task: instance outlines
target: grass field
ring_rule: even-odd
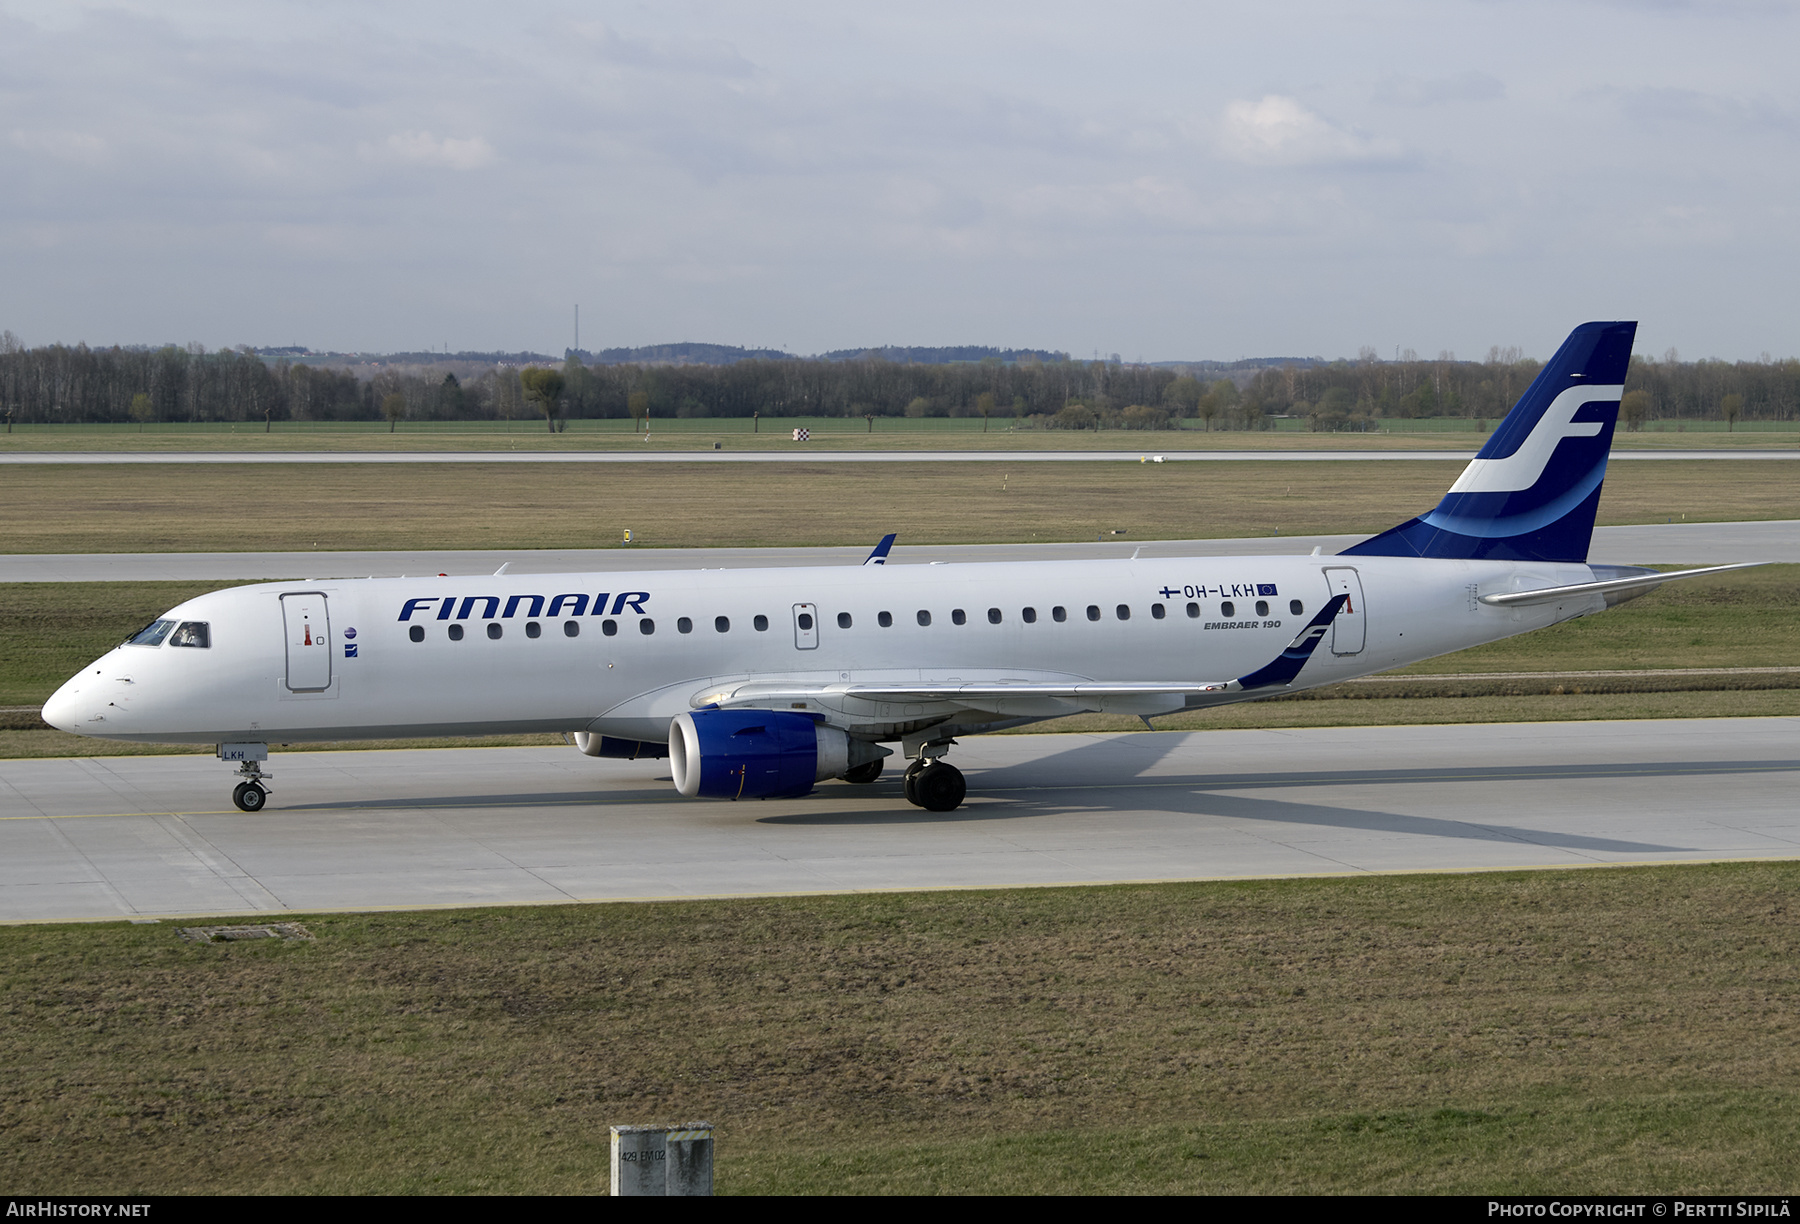
[[[1460,463],[1421,461],[1305,464],[1249,461],[1226,464],[1005,463],[580,466],[517,464],[226,467],[213,465],[11,467],[0,527],[9,551],[27,553],[383,549],[518,549],[617,547],[626,527],[646,547],[866,545],[895,530],[906,544],[1139,539],[1193,539],[1379,531],[1434,506],[1461,470]],[[1669,461],[1614,465],[1602,496],[1600,524],[1800,518],[1800,471],[1786,462]]]
[[[11,927],[0,932],[1,1178],[12,1193],[400,1192],[561,1193],[604,1189],[608,1124],[705,1117],[717,1125],[720,1192],[1098,1192],[1779,1193],[1791,1188],[1800,1136],[1797,864],[1734,865],[805,898],[304,917],[310,941],[206,944],[180,940],[174,924]]]
[[[861,418],[676,419],[653,421],[648,441],[631,420],[576,420],[553,436],[540,420],[407,423],[391,432],[385,422],[286,422],[265,433],[261,423],[114,425],[22,425],[0,436],[0,454],[66,451],[116,452],[201,450],[219,452],[489,450],[711,450],[715,442],[730,450],[1106,450],[1134,451],[1475,449],[1496,423],[1452,418],[1384,421],[1380,430],[1364,433],[1314,433],[1303,419],[1275,419],[1273,429],[1257,431],[1206,430],[1197,419],[1169,431],[1069,431],[1014,427],[1010,420],[993,420],[984,432],[980,418],[879,418],[872,428]],[[1642,432],[1616,434],[1619,449],[1793,449],[1800,446],[1800,422],[1742,422],[1729,432],[1722,421],[1650,421]],[[804,426],[813,435],[806,443],[794,443],[791,431]]]

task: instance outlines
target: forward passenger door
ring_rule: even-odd
[[[332,667],[329,619],[326,595],[320,592],[282,594],[281,599],[286,639],[286,686],[292,692],[317,692],[330,688]]]

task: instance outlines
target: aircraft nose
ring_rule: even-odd
[[[77,677],[61,686],[44,705],[40,715],[46,723],[60,730],[71,732],[78,732],[82,704],[79,691],[81,678]]]

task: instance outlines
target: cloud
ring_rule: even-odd
[[[1310,111],[1294,98],[1269,94],[1258,101],[1237,100],[1227,106],[1219,137],[1220,152],[1228,158],[1249,164],[1293,166],[1396,162],[1403,156],[1398,144],[1390,140],[1376,140],[1337,126]]]
[[[1411,107],[1428,107],[1454,102],[1476,102],[1501,100],[1505,95],[1505,87],[1500,80],[1484,72],[1471,70],[1451,75],[1427,78],[1392,76],[1383,81],[1374,92],[1374,100],[1391,105]]]
[[[108,143],[101,137],[90,133],[64,130],[14,130],[10,133],[10,141],[16,147],[27,152],[40,154],[65,162],[92,166],[101,164],[107,157]]]
[[[1617,92],[1624,115],[1638,125],[1655,131],[1678,126],[1690,126],[1704,130],[1752,133],[1773,131],[1791,133],[1800,127],[1792,111],[1766,100],[1742,100],[1675,87],[1650,87]]]
[[[461,171],[475,170],[493,162],[496,150],[480,135],[460,139],[452,137],[438,138],[428,131],[409,131],[390,135],[381,149],[403,161]],[[370,156],[375,151],[364,145],[365,156]]]

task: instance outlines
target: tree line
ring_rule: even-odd
[[[344,369],[264,358],[247,349],[207,352],[202,346],[91,349],[84,345],[25,348],[8,332],[0,336],[0,412],[18,423],[236,422],[363,421],[541,419],[553,429],[558,421],[601,418],[896,417],[978,417],[1047,429],[1164,428],[1195,418],[1207,429],[1267,429],[1276,417],[1302,417],[1319,430],[1367,429],[1384,420],[1447,417],[1498,421],[1541,368],[1515,351],[1493,350],[1486,361],[1373,359],[1267,368],[1221,379],[1175,367],[1061,360],[907,363],[876,356],[856,360],[752,359],[725,365],[586,364],[573,355],[561,364],[460,366],[458,371],[424,363],[387,365],[366,378]],[[1800,361],[1682,362],[1672,350],[1661,360],[1633,357],[1623,409],[1626,429],[1653,419],[1795,420],[1800,410]]]

